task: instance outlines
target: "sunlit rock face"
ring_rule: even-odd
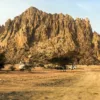
[[[93,51],[97,50],[98,52],[99,48],[98,45],[99,45],[97,41],[100,41],[100,39],[95,39],[96,37],[92,30],[89,19],[88,18],[84,19],[76,18],[78,19],[73,19],[70,15],[56,14],[49,14],[39,10],[37,8],[31,7],[28,9],[20,15],[14,18],[13,20],[9,19],[7,21],[5,24],[5,26],[0,26],[0,49],[4,51],[5,51],[6,57],[8,62],[19,62],[20,60],[24,61],[29,60],[30,56],[29,58],[30,55],[32,59],[39,58],[37,59],[52,58],[57,56],[61,57],[59,56],[67,55],[67,53],[71,51],[75,51],[80,50],[77,52],[82,52],[85,56],[85,52],[89,52],[89,50],[93,49]],[[81,59],[83,59],[81,56],[80,61],[76,62],[80,64],[85,64],[84,60],[82,63]],[[97,54],[95,53],[94,53],[95,55]],[[94,48],[93,46],[94,44]]]
[[[94,32],[93,35],[93,40],[92,41],[94,45],[94,50],[96,55],[99,60],[100,60],[100,35],[96,32]]]

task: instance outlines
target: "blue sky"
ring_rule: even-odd
[[[78,17],[83,18],[88,17],[90,20],[93,30],[98,31],[96,32],[100,33],[100,26],[99,28],[100,20],[100,0],[0,0],[0,23],[1,25],[5,23],[6,20],[10,18],[12,19],[16,16],[17,16],[23,12],[28,8],[31,6],[37,7],[39,9],[49,13],[62,13],[71,15],[74,18]]]

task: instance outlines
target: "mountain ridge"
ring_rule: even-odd
[[[15,17],[13,20],[9,19],[8,20],[5,24],[5,26],[1,26],[0,29],[0,44],[1,50],[5,51],[5,54],[8,62],[16,62],[16,63],[22,60],[23,61],[30,60],[29,55],[31,55],[31,59],[36,59],[34,58],[40,59],[51,58],[68,54],[68,52],[73,51],[77,51],[78,48],[84,55],[84,61],[81,61],[83,58],[80,58],[80,61],[75,61],[78,63],[76,64],[83,64],[87,63],[90,58],[94,61],[92,61],[88,62],[91,64],[94,63],[95,59],[94,58],[98,59],[99,57],[99,44],[100,38],[99,40],[99,35],[95,35],[94,37],[94,33],[97,34],[96,32],[93,33],[90,22],[88,18],[84,19],[79,18],[75,19],[70,16],[71,15],[65,14],[67,15],[59,14],[52,14],[41,11],[34,7],[30,7],[24,12],[20,15]],[[86,50],[87,52],[91,51],[94,56],[92,57],[86,57],[87,54],[85,54]],[[91,54],[89,54],[87,55],[91,56]],[[85,59],[88,59],[86,62]],[[76,60],[79,58],[75,57],[77,58]]]

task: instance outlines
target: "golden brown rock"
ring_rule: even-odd
[[[78,49],[81,51],[85,52],[87,49],[87,51],[91,49],[94,42],[92,42],[93,38],[93,35],[90,23],[88,19],[81,19],[79,18],[75,20],[69,15],[57,14],[49,14],[41,11],[36,8],[32,7],[31,7],[28,9],[19,16],[15,17],[14,20],[10,20],[10,19],[6,22],[4,28],[5,30],[1,32],[0,30],[0,33],[2,33],[0,36],[0,46],[5,52],[6,50],[6,57],[9,63],[10,62],[19,62],[20,60],[24,60],[24,58],[28,58],[29,54],[30,55],[34,58],[33,59],[37,57],[39,60],[42,56],[42,58],[51,58],[55,56],[61,56],[68,53],[70,51],[74,51]]]

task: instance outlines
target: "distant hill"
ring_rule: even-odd
[[[31,7],[24,12],[20,15],[15,17],[14,20],[8,19],[4,26],[1,26],[0,29],[0,49],[1,51],[5,51],[6,59],[7,57],[7,62],[11,63],[14,62],[16,63],[22,60],[23,61],[28,61],[30,58],[32,62],[33,61],[40,61],[45,63],[47,59],[51,59],[57,57],[72,57],[75,59],[72,61],[78,64],[99,64],[100,54],[100,36],[95,32],[93,32],[91,27],[90,22],[88,18],[84,19],[79,18],[75,19],[73,19],[70,15],[66,14],[67,15],[59,14],[49,14],[39,10],[37,8]]]

